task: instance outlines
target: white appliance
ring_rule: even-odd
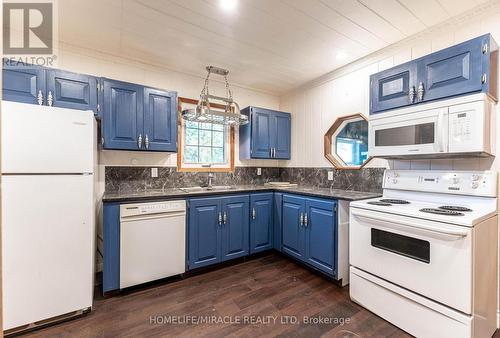
[[[186,202],[182,199],[173,201],[133,204],[125,204],[120,206],[120,285],[121,289],[135,285],[164,278],[185,272],[186,212]]]
[[[457,172],[435,171],[408,171],[385,170],[383,186],[383,197],[351,203],[350,220],[350,295],[353,300],[390,322],[417,337],[484,338],[492,336],[496,329],[497,271],[497,240],[498,234],[497,197],[497,174],[491,171]]]
[[[495,114],[492,114],[494,103],[486,94],[476,94],[467,96],[418,105],[377,114],[370,115],[369,122],[369,156],[388,158],[417,158],[479,156],[490,156],[495,154],[494,144],[495,146],[494,123]]]
[[[4,330],[25,329],[52,321],[56,316],[75,315],[91,309],[93,296],[94,254],[94,174],[96,144],[95,119],[92,112],[2,101],[1,125],[2,207],[3,321]]]

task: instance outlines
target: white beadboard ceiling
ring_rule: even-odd
[[[279,95],[357,59],[480,5],[485,0],[237,0],[237,7],[233,13],[224,12],[219,5],[219,0],[59,0],[59,39],[66,44],[98,51],[148,63],[191,74],[205,76],[204,67],[209,64],[229,68],[229,82]],[[343,59],[336,58],[340,54],[345,54]]]

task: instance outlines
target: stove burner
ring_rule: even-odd
[[[452,211],[463,212],[471,212],[474,210],[465,207],[457,206],[450,206],[446,205],[448,206],[440,206],[439,209]]]
[[[405,200],[395,199],[381,199],[380,202],[383,202],[393,204],[409,204],[411,203]]]
[[[392,204],[386,202],[376,201],[371,201],[366,203],[368,204],[382,206],[392,206]]]
[[[460,212],[448,210],[439,209],[435,208],[424,208],[419,210],[422,212],[426,212],[427,213],[444,215],[455,216],[464,216],[464,214]]]

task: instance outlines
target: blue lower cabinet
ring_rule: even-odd
[[[219,250],[221,241],[221,237],[219,220],[220,198],[201,198],[199,199],[191,199],[189,203],[188,228],[188,255],[189,269],[192,269],[218,263],[220,260]]]
[[[337,224],[337,202],[333,200],[313,198],[295,195],[284,194],[282,206],[282,248],[283,252],[327,274],[336,278],[337,274],[337,233],[338,229]]]
[[[305,237],[305,229],[303,225],[303,222],[305,210],[305,203],[306,199],[304,197],[288,195],[283,195],[282,218],[282,247],[284,252],[298,259],[303,259],[305,248],[304,249]]]
[[[275,250],[282,251],[282,202],[283,194],[275,192],[274,194],[273,211],[273,247]]]
[[[188,270],[210,265],[224,261],[248,255],[249,251],[249,195],[234,195],[225,197],[213,197],[189,199],[188,228]]]
[[[221,230],[222,239],[221,244],[222,249],[221,256],[221,260],[224,261],[245,256],[249,254],[249,195],[241,195],[221,198],[221,208],[223,215],[223,220]]]
[[[305,224],[306,229],[305,255],[308,263],[330,275],[336,274],[336,269],[335,265],[337,252],[336,247],[337,240],[336,238],[337,218],[335,214],[336,205],[336,201],[323,200],[319,199],[308,199],[306,203],[306,209],[307,221]]]
[[[104,203],[103,210],[103,292],[107,292],[120,289],[120,203]]]
[[[259,193],[250,195],[250,253],[255,253],[271,249],[274,247],[273,238],[273,218],[274,204],[273,193]]]

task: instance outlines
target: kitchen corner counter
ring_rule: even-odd
[[[308,186],[297,186],[285,188],[279,187],[273,187],[265,185],[237,185],[225,190],[207,190],[192,192],[186,192],[178,188],[174,188],[159,190],[154,189],[141,191],[129,191],[105,192],[102,198],[103,202],[125,202],[154,201],[163,199],[186,198],[190,198],[199,196],[216,195],[224,195],[242,193],[259,192],[272,191],[313,196],[317,197],[328,198],[352,201],[378,197],[382,195],[379,193],[354,191],[348,190],[312,187]]]

